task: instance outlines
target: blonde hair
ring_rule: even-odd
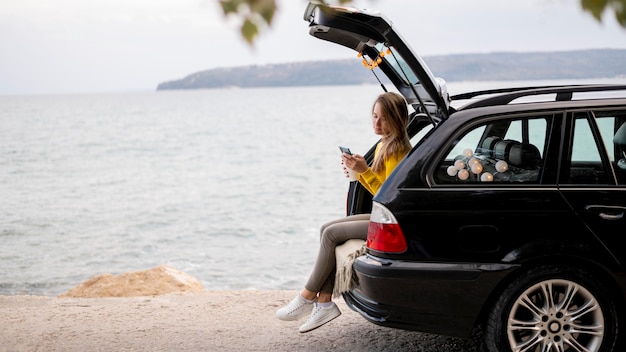
[[[372,106],[372,114],[376,103],[380,105],[381,114],[380,118],[384,120],[389,131],[388,135],[382,136],[380,149],[376,154],[371,167],[374,172],[380,172],[384,168],[385,162],[389,157],[400,154],[404,155],[410,151],[411,147],[409,136],[406,130],[409,122],[409,118],[408,109],[406,101],[400,94],[392,92],[387,92],[379,95]]]

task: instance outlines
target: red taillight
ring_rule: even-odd
[[[393,216],[388,210],[377,203],[373,203],[373,207],[368,228],[367,247],[373,250],[390,253],[399,253],[407,251],[407,244],[403,233],[399,225]]]
[[[407,245],[403,234],[398,224],[383,224],[372,222],[370,221],[368,230],[367,245],[370,249],[383,252],[389,252],[400,253],[406,251]]]

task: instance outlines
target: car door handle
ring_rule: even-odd
[[[619,220],[623,218],[626,208],[618,206],[609,206],[593,205],[585,206],[585,210],[589,211],[589,212],[598,214],[599,217],[606,220]]]

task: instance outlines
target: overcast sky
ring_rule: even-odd
[[[239,34],[237,23],[222,16],[216,0],[2,0],[0,8],[0,95],[153,91],[159,83],[184,77],[196,72],[213,68],[327,59],[356,58],[356,54],[345,48],[308,36],[307,23],[302,18],[306,0],[277,0],[279,8],[273,26],[261,34],[254,47],[249,47]],[[579,0],[437,0],[427,1],[405,0],[356,0],[353,4],[359,7],[378,9],[385,14],[417,53],[425,57],[457,53],[487,53],[497,51],[557,51],[602,48],[626,49],[626,29],[619,26],[613,13],[606,13],[600,23],[589,14],[582,11]]]

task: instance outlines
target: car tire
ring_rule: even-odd
[[[545,265],[523,272],[505,288],[489,315],[485,332],[485,344],[490,352],[532,351],[591,351],[601,352],[617,351],[618,312],[615,300],[600,280],[588,271],[568,265]]]

